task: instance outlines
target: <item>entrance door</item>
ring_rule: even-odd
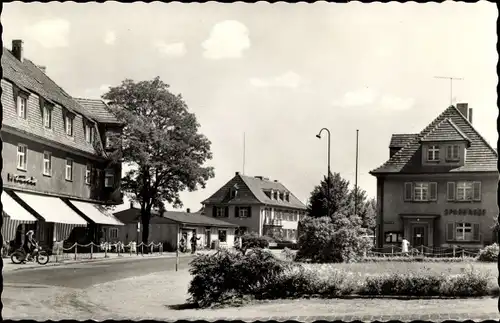
[[[423,245],[426,245],[425,228],[425,226],[419,225],[417,226],[413,226],[412,244],[415,248],[416,247]]]
[[[205,246],[208,248],[210,248],[211,238],[211,231],[208,229],[206,229],[205,232]]]

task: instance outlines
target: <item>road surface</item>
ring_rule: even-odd
[[[27,285],[39,285],[60,287],[78,289],[84,289],[97,284],[118,280],[130,277],[146,275],[152,273],[166,271],[175,270],[176,258],[139,258],[137,259],[113,260],[88,263],[66,265],[55,267],[37,267],[34,269],[26,269],[7,272],[3,274],[4,280],[4,286],[20,284]],[[187,268],[191,258],[179,257],[180,269]]]

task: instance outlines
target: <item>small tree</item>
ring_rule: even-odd
[[[117,116],[125,125],[122,136],[123,156],[123,162],[133,164],[135,168],[127,172],[122,181],[122,189],[131,195],[132,199],[141,205],[141,220],[143,228],[142,242],[148,243],[149,226],[152,208],[163,209],[165,201],[181,208],[182,204],[178,193],[184,190],[194,191],[200,186],[204,188],[207,180],[214,176],[213,168],[203,166],[206,161],[212,158],[210,150],[210,141],[203,135],[198,133],[199,125],[194,114],[189,112],[187,106],[180,95],[174,95],[169,90],[169,86],[157,77],[150,81],[142,81],[137,83],[128,79],[122,82],[121,86],[113,87],[103,96]]]
[[[319,185],[317,185],[311,193],[311,195],[307,209],[308,216],[313,217],[319,217],[328,216],[328,207],[330,210],[330,216],[340,212],[345,214],[348,213],[351,198],[349,188],[349,182],[341,177],[339,173],[330,174],[330,202],[328,205],[328,183],[326,175]]]

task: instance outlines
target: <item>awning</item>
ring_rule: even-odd
[[[1,201],[3,208],[3,212],[13,220],[21,221],[26,222],[33,222],[37,221],[37,219],[9,195],[5,192],[2,192],[1,197]]]
[[[63,201],[59,198],[55,197],[31,194],[19,192],[14,192],[19,197],[48,222],[69,224],[82,225],[87,225],[87,222],[74,211]]]
[[[97,204],[93,204],[91,203],[78,201],[70,200],[70,203],[74,205],[77,209],[97,224],[112,225],[116,225],[120,226],[125,225],[113,216],[112,212],[107,212],[103,207]]]

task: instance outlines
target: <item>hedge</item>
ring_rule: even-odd
[[[329,270],[319,270],[313,267],[307,267],[301,264],[277,259],[272,253],[258,249],[253,249],[246,254],[223,250],[214,255],[199,255],[192,262],[190,271],[193,277],[189,287],[190,301],[201,307],[207,307],[224,304],[232,304],[247,299],[275,299],[313,297],[334,298],[346,295],[388,296],[419,296],[474,297],[498,294],[498,290],[493,290],[488,287],[489,275],[470,269],[465,272],[454,275],[437,274],[430,272],[412,272],[401,274],[373,274],[365,276],[356,275],[350,272],[335,269]]]

